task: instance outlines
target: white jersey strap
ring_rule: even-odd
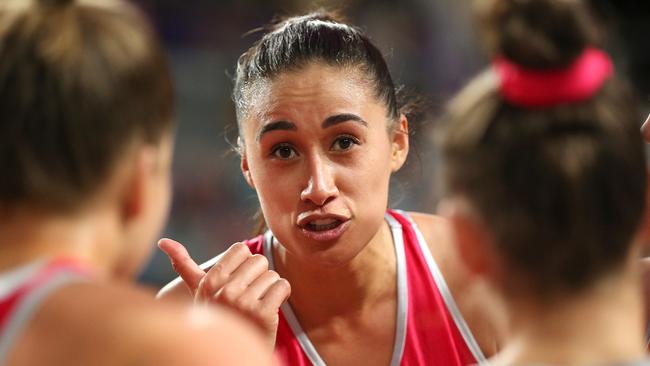
[[[401,362],[406,340],[406,334],[408,303],[408,293],[406,259],[404,245],[402,227],[400,223],[387,213],[385,219],[390,227],[393,239],[396,258],[397,303],[396,320],[396,331],[395,338],[390,366],[399,366]],[[290,302],[286,302],[281,306],[281,310],[294,335],[297,339],[301,347],[313,365],[318,366],[322,366],[326,365],[307,335],[302,328],[289,303]],[[264,236],[263,253],[268,259],[270,269],[275,270],[272,247],[274,239],[273,235],[270,230]]]
[[[4,328],[0,330],[0,366],[5,362],[10,352],[12,346],[23,330],[28,326],[29,322],[33,315],[39,308],[42,302],[53,292],[63,286],[72,283],[85,281],[85,276],[68,269],[63,268],[54,273],[45,281],[33,289],[11,309]],[[44,265],[38,262],[39,266],[28,265],[30,270],[28,272],[20,271],[22,280],[18,285],[22,285]],[[6,280],[7,278],[3,276],[0,280]],[[23,275],[30,274],[26,277]],[[17,278],[13,277],[14,281]]]
[[[395,210],[409,221],[416,235],[420,250],[424,257],[428,267],[448,310],[467,346],[479,365],[487,365],[489,364],[462,315],[440,270],[432,255],[429,247],[425,239],[417,225],[407,213],[400,210]]]

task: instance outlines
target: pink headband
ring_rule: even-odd
[[[518,106],[536,108],[551,107],[559,104],[579,102],[590,98],[600,89],[606,79],[610,77],[613,72],[613,65],[609,56],[599,49],[588,47],[583,52],[571,65],[564,69],[546,70],[537,70],[527,69],[507,59],[500,57],[494,60],[493,66],[500,80],[500,93],[506,101]]]

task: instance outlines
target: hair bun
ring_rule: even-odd
[[[476,3],[482,33],[485,37],[486,46],[493,55],[501,55],[524,67],[535,69],[545,69],[561,67],[570,64],[582,51],[587,46],[596,42],[595,26],[584,3],[579,0],[481,0]]]

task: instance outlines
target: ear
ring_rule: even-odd
[[[472,275],[483,277],[492,277],[496,270],[493,259],[495,255],[493,252],[489,233],[482,222],[473,214],[468,206],[458,199],[450,198],[446,198],[441,201],[438,206],[438,210],[439,214],[447,219],[450,225],[454,242],[458,250],[460,256],[466,267]]]
[[[401,113],[398,125],[392,135],[391,148],[391,170],[394,172],[398,171],[404,164],[408,155],[409,149],[409,132],[408,121],[405,115]]]
[[[242,152],[241,155],[240,167],[243,175],[246,181],[251,188],[255,189],[255,185],[250,171],[248,162],[246,154]]]
[[[128,220],[138,216],[143,212],[145,206],[145,202],[152,177],[155,171],[157,162],[157,149],[148,145],[140,148],[129,167],[125,169],[125,177],[122,187],[122,210],[123,220]]]

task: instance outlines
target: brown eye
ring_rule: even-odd
[[[282,145],[275,148],[272,153],[273,156],[279,159],[286,160],[296,157],[297,155],[296,151],[290,146],[284,145]]]
[[[351,137],[347,136],[343,136],[335,140],[335,141],[332,147],[332,150],[337,151],[345,151],[351,149],[354,145],[358,145],[359,144],[357,140]]]

